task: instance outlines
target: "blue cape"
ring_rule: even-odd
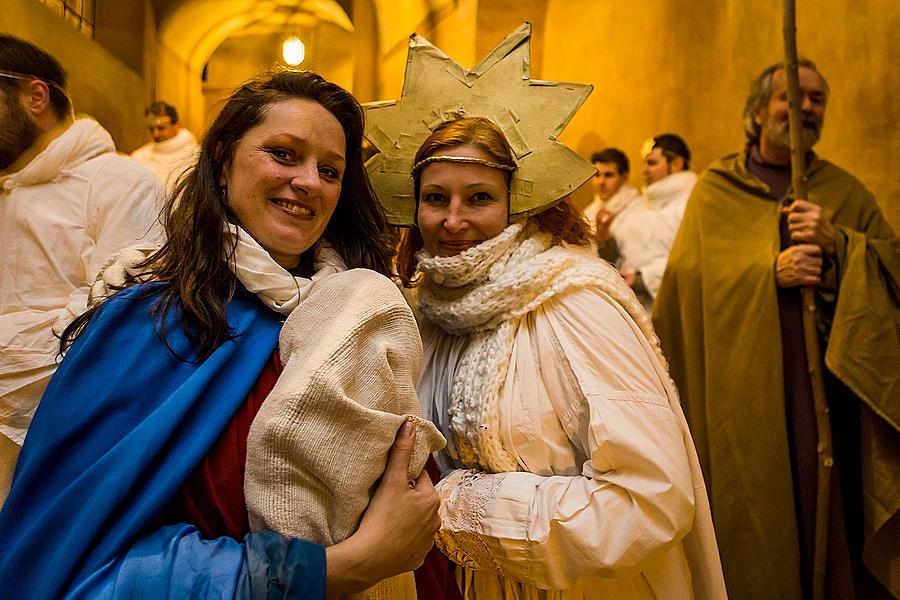
[[[107,301],[73,344],[42,398],[22,450],[9,496],[0,515],[0,595],[6,598],[48,599],[55,598],[323,598],[325,581],[324,547],[265,531],[247,535],[242,543],[227,537],[204,541],[191,525],[156,526],[153,520],[205,455],[244,400],[277,343],[282,319],[243,289],[227,306],[227,319],[234,335],[201,363],[179,360],[161,341],[150,310],[164,284],[148,284],[127,289]],[[165,318],[166,341],[183,357],[195,354],[173,310]]]

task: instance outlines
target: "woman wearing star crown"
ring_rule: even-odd
[[[423,345],[423,367],[417,387],[423,415],[433,420],[448,441],[439,456],[442,524],[436,544],[456,565],[456,582],[466,599],[724,598],[726,594],[703,477],[689,431],[648,316],[617,272],[590,250],[587,223],[564,198],[594,173],[593,167],[555,139],[591,90],[587,85],[528,79],[530,26],[525,24],[506,38],[474,68],[467,71],[422,38],[412,37],[401,99],[367,105],[367,136],[382,152],[366,164],[374,189],[391,223],[406,227],[398,256],[398,274],[406,287],[414,287]]]
[[[441,497],[441,527],[436,544],[457,566],[457,582],[465,598],[722,598],[725,592],[702,475],[688,430],[648,316],[613,268],[590,253],[587,225],[566,200],[536,208],[534,216],[510,215],[510,184],[518,167],[504,133],[492,121],[476,117],[443,123],[420,145],[412,168],[416,225],[405,233],[398,259],[401,279],[416,288],[424,352],[423,370],[417,387],[424,414],[434,420],[449,442],[439,461],[444,477],[436,486]]]

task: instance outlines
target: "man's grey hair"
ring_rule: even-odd
[[[755,121],[756,115],[767,105],[771,98],[772,88],[772,80],[774,73],[784,67],[784,61],[769,66],[751,83],[750,92],[747,98],[743,114],[744,130],[749,143],[755,143],[759,140],[761,127]],[[802,58],[798,60],[799,66],[807,68],[815,72],[822,81],[824,91],[827,100],[830,89],[826,79],[817,68],[814,62],[808,59]]]

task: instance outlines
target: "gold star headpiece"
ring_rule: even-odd
[[[595,167],[556,139],[592,91],[589,85],[530,79],[530,52],[531,24],[525,23],[503,40],[474,69],[466,70],[425,39],[415,34],[411,36],[404,83],[400,100],[366,103],[366,137],[380,152],[366,164],[372,185],[390,223],[405,226],[414,224],[416,210],[411,172],[415,153],[432,131],[445,121],[478,116],[488,118],[500,128],[511,145],[517,165],[510,184],[510,214],[524,216],[538,213],[554,205],[595,174]]]

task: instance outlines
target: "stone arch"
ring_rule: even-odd
[[[342,6],[334,0],[185,0],[168,10],[159,27],[156,96],[178,106],[186,125],[198,133],[205,128],[209,114],[209,98],[204,92],[204,69],[219,49],[227,49],[234,38],[272,35],[274,49],[280,37],[297,28],[308,30],[323,29],[328,31],[328,42],[338,38],[341,52],[334,52],[336,44],[326,47],[330,53],[341,57],[341,65],[318,65],[325,75],[336,72],[339,76],[331,76],[336,82],[352,89],[355,58],[361,47],[357,37],[371,38],[373,31],[360,32]],[[228,86],[240,81],[227,81],[221,85],[223,93]],[[355,0],[360,4],[371,4],[372,0]],[[275,64],[265,64],[259,68],[271,67]]]

